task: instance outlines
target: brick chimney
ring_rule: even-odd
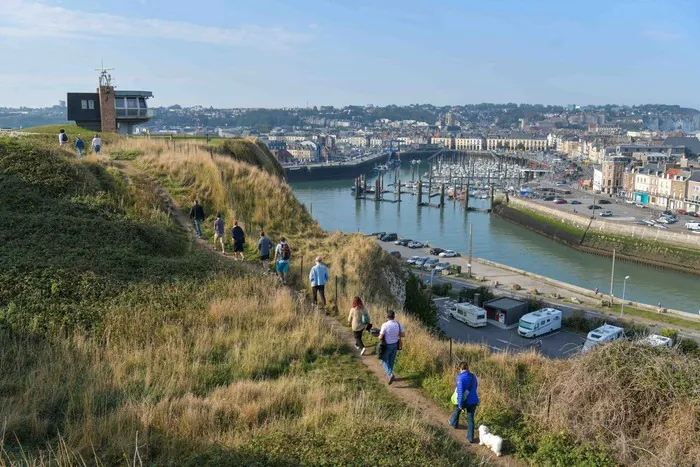
[[[101,132],[116,133],[118,132],[117,128],[115,102],[114,86],[99,86],[98,90],[100,103],[101,125]]]

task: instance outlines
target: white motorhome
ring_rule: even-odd
[[[700,222],[688,222],[685,224],[685,228],[689,230],[700,230]]]
[[[651,334],[638,341],[641,343],[653,347],[672,347],[674,341],[670,338],[656,334]]]
[[[456,303],[449,314],[454,319],[461,321],[466,324],[473,327],[479,327],[486,326],[487,322],[486,314],[486,310],[475,305],[467,303]]]
[[[624,329],[615,325],[604,324],[604,325],[588,333],[587,338],[582,350],[587,351],[599,344],[609,342],[623,338],[624,338]]]
[[[518,328],[518,335],[530,338],[535,337],[560,329],[562,320],[562,311],[551,308],[544,308],[537,311],[529,313],[521,317]]]

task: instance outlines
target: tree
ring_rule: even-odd
[[[516,150],[523,151],[525,150],[525,147],[523,143],[521,142],[520,144],[519,142],[515,148]]]
[[[413,315],[428,327],[433,328],[437,327],[437,311],[424,288],[422,282],[413,273],[409,273],[408,279],[406,283],[406,297],[404,307],[405,311]]]

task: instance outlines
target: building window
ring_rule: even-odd
[[[94,100],[88,100],[88,109],[93,110],[94,110],[95,106]]]
[[[87,110],[88,108],[88,101],[86,100],[81,100],[81,107],[83,110]]]

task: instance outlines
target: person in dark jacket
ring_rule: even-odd
[[[245,260],[244,253],[245,235],[243,229],[239,226],[238,221],[234,221],[234,226],[231,231],[234,247],[233,246],[234,253],[234,257],[240,256],[241,261]]]
[[[466,437],[469,442],[474,443],[474,414],[479,403],[478,392],[477,394],[478,382],[476,376],[469,371],[468,363],[465,362],[460,365],[461,371],[456,380],[457,404],[449,421],[451,426],[458,428],[460,415],[463,410],[466,411],[467,425],[467,433]]]
[[[83,152],[85,145],[82,139],[78,136],[75,141],[74,145],[77,151],[78,158],[82,158]]]
[[[195,200],[195,202],[190,211],[189,216],[194,222],[196,233],[198,237],[202,237],[201,223],[205,218],[205,213],[203,207],[199,204],[199,200]]]

